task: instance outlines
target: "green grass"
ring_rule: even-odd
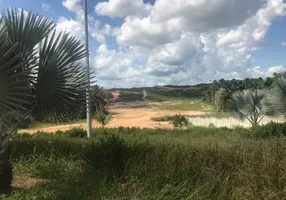
[[[170,90],[163,90],[160,88],[159,88],[154,87],[147,90],[148,93],[151,92],[156,94],[159,95],[165,96],[171,98],[200,98],[202,97],[202,93],[204,89],[204,88],[188,90],[180,89],[172,87],[174,89]]]
[[[151,118],[153,121],[162,122],[172,121],[174,119],[175,115],[170,116],[172,115],[167,115],[159,117]]]
[[[24,130],[33,130],[37,129],[44,128],[52,126],[57,126],[61,125],[70,124],[82,123],[86,122],[86,119],[78,119],[80,120],[75,120],[69,123],[58,123],[42,122],[37,122],[37,121],[32,123],[29,128],[21,129]]]
[[[14,136],[14,150],[12,156],[16,181],[33,178],[39,181],[33,188],[21,190],[17,188],[8,199],[12,200],[19,199],[45,199],[49,200],[58,199],[134,199],[153,200],[194,199],[212,200],[219,199],[283,199],[286,195],[286,139],[282,137],[270,137],[266,138],[254,137],[251,130],[240,128],[232,130],[225,128],[206,128],[194,127],[189,130],[159,130],[131,128],[105,129],[96,129],[91,139],[77,138],[80,134],[75,134],[60,132],[54,135],[40,133],[33,135],[23,134]]]
[[[213,111],[213,106],[210,105],[206,103],[199,99],[189,98],[172,98],[168,101],[162,102],[161,103],[153,104],[153,106],[158,108],[162,110],[176,110],[193,111],[197,111],[208,112]]]
[[[142,101],[143,95],[141,90],[141,92],[137,92],[127,91],[121,90],[120,92],[119,101],[127,102],[138,101]]]
[[[153,92],[149,92],[148,90],[147,95],[147,99],[153,102],[161,102],[168,101],[169,98],[163,95],[158,94]]]

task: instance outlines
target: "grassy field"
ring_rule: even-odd
[[[174,110],[195,111],[203,111],[212,112],[214,111],[213,106],[210,105],[206,103],[199,99],[191,98],[171,98],[167,101],[157,103],[153,103],[152,106],[162,110]]]
[[[71,124],[82,123],[86,122],[86,119],[78,119],[80,120],[75,120],[69,123],[58,123],[42,122],[38,122],[36,121],[32,123],[28,126],[31,126],[27,128],[23,128],[23,130],[33,130],[37,129],[44,128],[52,126],[56,126],[60,125]]]
[[[140,101],[141,101],[143,97],[142,90],[141,92],[127,91],[121,90],[120,93],[119,100],[125,102]]]
[[[3,199],[45,199],[49,200],[58,199],[137,199],[150,200],[165,199],[169,200],[178,199],[223,199],[227,200],[232,199],[284,199],[286,195],[286,141],[284,137],[259,137],[262,129],[253,130],[238,128],[232,130],[225,128],[204,128],[194,127],[189,130],[159,130],[129,128],[107,129],[95,129],[94,138],[90,139],[82,138],[86,132],[79,129],[66,132],[59,132],[54,135],[40,133],[33,135],[14,135],[14,150],[12,155],[15,177],[15,189],[11,196]]]

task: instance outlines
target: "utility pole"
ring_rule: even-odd
[[[88,22],[87,5],[87,0],[84,0],[84,13],[85,31],[85,38],[86,56],[86,64],[87,70],[88,82],[86,94],[87,99],[86,99],[87,117],[87,137],[89,138],[91,137],[92,127],[91,110],[90,92],[90,71],[89,54],[89,46],[88,29]]]

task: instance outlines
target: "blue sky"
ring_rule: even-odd
[[[88,6],[90,35],[91,65],[96,74],[98,83],[105,87],[114,87],[114,85],[122,87],[145,86],[172,84],[194,84],[222,78],[226,79],[252,77],[265,77],[270,75],[274,72],[286,71],[286,27],[285,2],[281,0],[214,0],[210,1],[200,0],[192,0],[188,1],[180,0],[104,0],[89,0]],[[22,8],[27,11],[37,12],[50,18],[58,25],[58,29],[69,32],[84,41],[83,22],[83,0],[0,0],[0,7],[2,11],[8,8]]]

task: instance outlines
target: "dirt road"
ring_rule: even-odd
[[[128,109],[130,108],[122,109],[112,109],[109,111],[113,114],[113,118],[109,125],[107,125],[108,128],[121,127],[119,126],[128,127],[153,128],[172,128],[173,126],[167,122],[155,122],[150,118],[158,117],[166,115],[182,114],[195,116],[204,114],[203,112],[195,111],[172,111],[166,110],[134,109]],[[42,128],[35,130],[21,130],[20,132],[34,133],[38,131],[51,132],[55,132],[59,130],[65,131],[75,127],[81,127],[86,129],[86,123],[78,123],[80,124],[62,125]],[[95,121],[93,121],[93,127],[98,127],[101,125]]]

